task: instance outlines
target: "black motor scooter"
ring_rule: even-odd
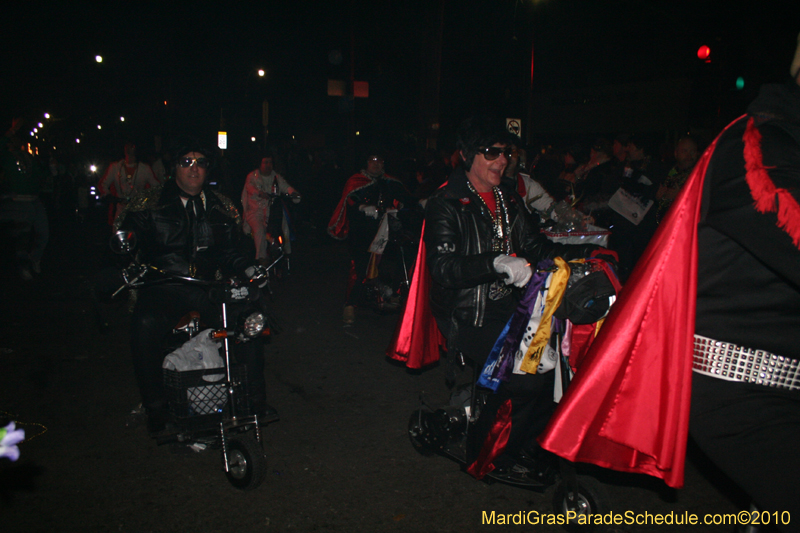
[[[551,458],[539,461],[538,468],[526,473],[491,471],[483,479],[488,482],[499,482],[543,493],[554,485],[553,512],[564,517],[567,531],[603,531],[602,526],[586,526],[579,524],[581,516],[601,514],[609,511],[610,499],[604,487],[592,477],[578,474],[575,464],[562,458]],[[408,424],[408,434],[412,445],[422,456],[441,455],[457,462],[463,469],[467,469],[467,438],[480,414],[480,410],[487,402],[486,398],[490,391],[476,387],[472,383],[457,388],[446,405],[435,407],[429,406],[421,393],[419,408],[412,412]]]
[[[483,479],[488,482],[500,482],[543,493],[554,485],[553,508],[555,513],[563,517],[565,528],[570,531],[603,531],[606,526],[599,524],[587,524],[586,516],[608,513],[610,509],[610,499],[604,487],[592,477],[578,474],[575,464],[542,451],[541,457],[535,458],[536,467],[527,472],[507,471],[491,471]],[[467,442],[491,391],[477,386],[479,369],[475,368],[470,383],[455,388],[447,404],[439,407],[430,406],[421,393],[419,408],[412,412],[408,424],[408,433],[412,446],[423,455],[443,455],[467,468]],[[566,300],[562,304],[579,323],[593,323],[605,314],[614,300],[609,298],[615,291],[599,276],[593,273],[591,268],[573,267],[568,287],[575,287],[582,298]],[[549,341],[560,363],[554,371],[563,391],[568,387],[572,376],[568,358],[561,351],[561,334],[554,334]],[[455,363],[462,367],[467,364],[461,354],[456,354]],[[600,285],[599,289],[594,289],[594,284]]]
[[[221,449],[223,468],[230,483],[238,489],[251,490],[259,486],[266,478],[267,464],[261,428],[273,420],[260,419],[248,383],[246,365],[237,362],[232,352],[232,343],[262,342],[271,332],[269,315],[255,303],[259,300],[259,285],[266,281],[267,268],[249,280],[226,279],[210,281],[167,273],[152,266],[138,262],[133,253],[135,246],[135,234],[121,231],[112,236],[112,249],[117,253],[131,256],[132,262],[122,273],[124,284],[113,296],[127,289],[137,289],[165,283],[183,283],[202,287],[208,290],[210,299],[219,306],[222,328],[208,329],[199,313],[191,312],[177,324],[164,346],[165,355],[188,340],[204,335],[219,345],[219,354],[224,366],[181,371],[164,368],[163,376],[170,417],[167,429],[154,436],[158,445],[176,443]],[[280,261],[278,256],[270,267]]]

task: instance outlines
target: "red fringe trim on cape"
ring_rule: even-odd
[[[778,226],[792,238],[794,245],[800,249],[800,206],[788,190],[776,187],[771,179],[763,162],[761,147],[761,135],[754,123],[754,118],[749,118],[744,136],[744,154],[746,173],[746,180],[755,203],[756,210],[762,213],[777,212]]]

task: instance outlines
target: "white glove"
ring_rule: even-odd
[[[358,208],[360,209],[365,215],[374,219],[378,219],[378,211],[376,206],[370,205],[363,205]]]
[[[494,259],[493,264],[496,271],[501,274],[506,274],[507,276],[504,280],[505,284],[513,284],[518,287],[522,287],[528,283],[532,275],[532,270],[530,264],[526,259],[504,255],[500,255]]]

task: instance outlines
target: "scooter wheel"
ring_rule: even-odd
[[[560,482],[555,491],[553,499],[553,506],[556,514],[567,515],[570,519],[564,527],[568,532],[590,532],[595,533],[607,531],[606,526],[601,524],[591,524],[581,523],[581,516],[609,513],[609,498],[604,487],[593,478],[586,476],[577,476],[578,486],[578,492],[574,499],[569,499],[570,494],[564,482]]]
[[[419,410],[415,410],[411,415],[409,419],[408,430],[408,434],[412,445],[417,452],[425,456],[432,456],[434,452],[426,438],[429,431],[426,425],[426,412]]]
[[[267,460],[261,447],[252,436],[245,435],[230,439],[227,444],[227,470],[226,475],[230,483],[235,487],[242,490],[251,490],[257,488],[265,480],[267,469]]]

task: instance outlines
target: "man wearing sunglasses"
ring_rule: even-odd
[[[174,179],[168,179],[163,185],[149,189],[132,198],[115,222],[115,230],[131,231],[136,234],[141,261],[172,274],[212,280],[220,276],[236,276],[247,280],[259,267],[253,266],[254,260],[246,255],[241,242],[240,215],[229,198],[206,187],[206,180],[211,164],[210,151],[196,141],[188,140],[175,152]],[[183,316],[192,311],[198,311],[205,320],[219,315],[218,310],[211,302],[206,289],[196,285],[166,283],[140,289],[133,313],[131,329],[131,346],[134,368],[143,403],[148,415],[148,428],[152,434],[163,430],[168,419],[162,381],[163,339]],[[266,405],[266,388],[263,371],[263,354],[258,343],[242,343],[233,355],[248,366],[248,385],[255,399],[253,407],[263,420],[275,419],[276,413]]]
[[[560,256],[566,259],[587,257],[598,247],[555,244],[546,239],[527,218],[523,201],[516,190],[501,181],[513,150],[502,122],[491,117],[479,116],[465,120],[459,129],[457,145],[462,164],[450,176],[447,183],[429,198],[425,212],[424,241],[431,280],[430,297],[431,310],[439,328],[446,339],[451,364],[460,352],[478,371],[482,368],[497,338],[516,309],[525,286],[532,276],[532,267],[542,259]],[[487,434],[502,406],[511,400],[511,430],[505,452],[492,462],[499,475],[526,476],[530,467],[534,467],[535,438],[544,427],[554,407],[553,398],[554,372],[514,375],[509,383],[504,383],[496,394],[490,394],[467,444],[467,464],[474,467],[485,443]]]

